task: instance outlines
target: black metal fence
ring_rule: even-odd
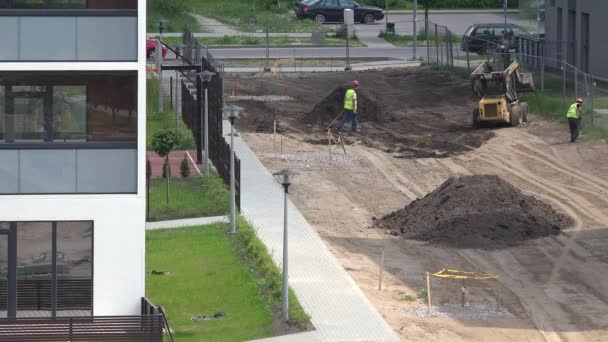
[[[204,129],[203,117],[204,113],[204,92],[206,87],[208,94],[208,119],[209,123],[208,132],[209,149],[208,154],[219,175],[227,186],[230,182],[230,146],[224,138],[223,125],[223,81],[224,73],[223,64],[212,56],[206,48],[195,39],[189,29],[185,27],[183,35],[185,63],[201,63],[200,71],[207,70],[216,74],[208,84],[204,85],[201,79],[193,74],[182,79],[181,92],[182,117],[187,126],[191,129],[197,144],[197,159],[202,160],[202,133]],[[240,209],[240,159],[235,155],[235,182],[236,204]]]

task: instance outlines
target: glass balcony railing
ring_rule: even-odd
[[[0,61],[137,61],[137,0],[0,0],[0,41],[2,45],[0,52]]]

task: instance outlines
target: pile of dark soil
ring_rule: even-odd
[[[330,124],[343,109],[344,103],[344,98],[346,91],[350,88],[347,86],[343,86],[335,89],[331,94],[327,96],[316,105],[311,112],[303,117],[302,122],[308,124],[316,124],[326,126]],[[390,121],[392,118],[385,113],[385,109],[381,104],[377,97],[371,91],[364,89],[357,90],[358,112],[360,121],[370,122],[377,122]]]
[[[520,244],[528,240],[553,235],[558,235],[562,229],[574,223],[570,217],[560,214],[549,205],[534,198],[523,194],[517,189],[497,176],[477,175],[449,179],[437,189],[423,198],[415,201],[403,209],[393,212],[374,222],[374,227],[388,229],[395,235],[400,235],[404,238],[423,241],[450,247],[465,248],[496,249]]]

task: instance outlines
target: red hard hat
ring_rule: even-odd
[[[577,98],[576,102],[579,103],[583,103],[583,99],[580,97],[578,98]]]
[[[357,80],[353,80],[352,83],[353,86],[359,86],[359,82]]]

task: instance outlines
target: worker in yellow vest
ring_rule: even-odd
[[[583,99],[579,97],[576,102],[570,106],[567,115],[570,131],[570,142],[575,143],[578,137],[580,128],[580,122],[582,110]]]
[[[359,86],[359,82],[356,80],[352,80],[352,87],[347,90],[345,94],[344,101],[344,107],[343,114],[338,126],[338,130],[341,131],[346,121],[351,121],[351,128],[353,132],[359,131],[358,126],[358,119],[357,115],[358,111],[357,102],[357,95],[356,91]]]

